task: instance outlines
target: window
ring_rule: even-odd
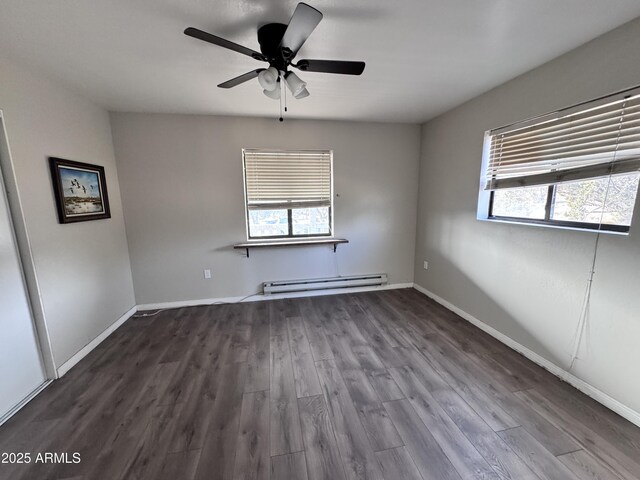
[[[531,120],[486,132],[478,218],[483,219],[510,221],[561,227],[599,230],[626,233],[630,227],[640,179],[640,89],[634,89],[569,108]]]
[[[247,239],[275,239],[331,236],[333,211],[332,200],[332,151],[275,151],[243,149],[247,227]]]

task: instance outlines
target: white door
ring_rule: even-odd
[[[4,416],[45,382],[45,375],[30,309],[14,234],[2,176],[0,171],[0,424]]]

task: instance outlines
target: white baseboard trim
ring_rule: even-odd
[[[268,295],[256,294],[249,297],[244,296],[212,298],[158,303],[142,304],[137,306],[137,311],[170,309],[193,306],[210,305],[220,303],[237,303],[241,301],[246,302],[275,300],[285,298],[293,298],[352,293],[381,290],[386,290],[406,288],[414,288],[414,283],[399,283],[380,286],[370,286],[346,288],[322,290],[295,292]]]
[[[414,283],[413,287],[417,290],[453,312],[527,358],[608,408],[636,425],[640,427],[640,413],[623,404],[600,390],[565,370],[507,336],[468,313],[423,287]]]
[[[123,324],[132,316],[136,313],[138,307],[134,306],[100,334],[63,364],[57,369],[57,377],[59,378],[66,374],[69,370],[85,357],[118,328]]]

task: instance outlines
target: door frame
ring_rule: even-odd
[[[0,181],[3,185],[9,207],[10,221],[16,243],[17,252],[19,257],[25,291],[28,300],[36,338],[45,375],[45,383],[27,398],[29,399],[36,394],[50,381],[58,377],[54,359],[41,296],[29,235],[27,230],[13,162],[7,132],[5,115],[0,108]],[[26,402],[22,402],[10,413],[14,413]]]

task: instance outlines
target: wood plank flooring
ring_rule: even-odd
[[[62,378],[51,385],[0,429],[0,452],[50,453],[80,453],[81,463],[0,464],[0,480],[178,479],[183,480],[487,480],[510,479],[625,480],[640,479],[640,429],[613,413],[413,289],[174,309],[131,319]]]

